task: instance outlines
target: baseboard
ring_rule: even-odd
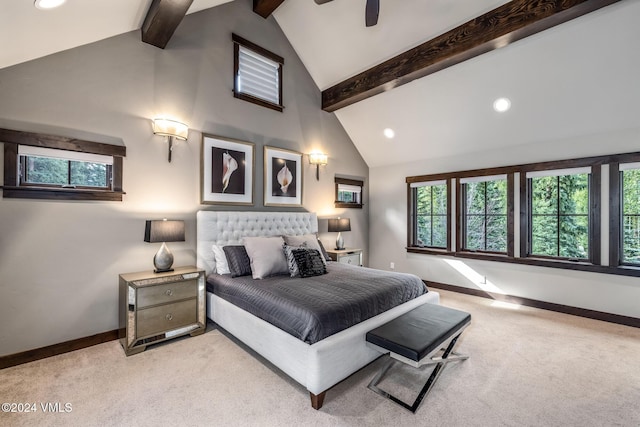
[[[491,293],[478,289],[473,289],[459,286],[440,283],[436,282],[424,281],[428,288],[434,288],[481,297],[515,304],[553,311],[602,321],[640,328],[640,318],[631,317],[592,310],[552,303],[514,296],[495,293]]]
[[[98,334],[40,348],[0,357],[0,369],[2,369],[18,365],[69,352],[77,350],[113,340],[118,339],[118,330],[113,330]]]

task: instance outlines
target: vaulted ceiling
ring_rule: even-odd
[[[495,39],[491,47],[496,49],[394,88],[336,109],[336,115],[370,167],[375,167],[433,158],[459,155],[576,137],[604,134],[617,130],[638,128],[640,85],[635,82],[640,68],[640,30],[635,17],[640,16],[640,0],[623,0],[510,44],[510,37]],[[277,21],[324,95],[335,85],[507,3],[503,0],[380,0],[380,14],[377,26],[365,27],[364,16],[365,0],[336,0],[319,6],[312,0],[261,0],[256,3],[274,11],[269,18]],[[0,55],[0,68],[140,28],[152,1],[115,0],[69,1],[60,9],[44,12],[34,8],[32,0],[3,0],[0,10],[0,38],[4,40]],[[194,0],[188,13],[220,5],[231,0]],[[492,109],[493,100],[503,96],[510,98],[512,109],[499,114]],[[391,142],[382,134],[385,127],[394,129],[396,136]],[[396,86],[398,82],[392,81],[378,86],[384,89]],[[586,0],[593,5],[601,0]]]

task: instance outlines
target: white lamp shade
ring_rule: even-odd
[[[161,118],[157,118],[153,120],[153,130],[154,134],[173,137],[183,140],[186,140],[188,136],[188,126],[183,123],[168,119]]]

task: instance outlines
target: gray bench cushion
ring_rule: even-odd
[[[471,321],[471,315],[468,313],[434,304],[424,304],[371,331],[366,333],[366,341],[409,359],[418,362],[438,348],[457,331]]]

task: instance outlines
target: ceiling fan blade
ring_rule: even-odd
[[[367,27],[375,26],[378,21],[379,9],[379,0],[367,0],[365,12],[365,19]]]
[[[326,3],[331,2],[329,1],[334,1],[332,0],[315,0],[315,3],[320,5]]]

